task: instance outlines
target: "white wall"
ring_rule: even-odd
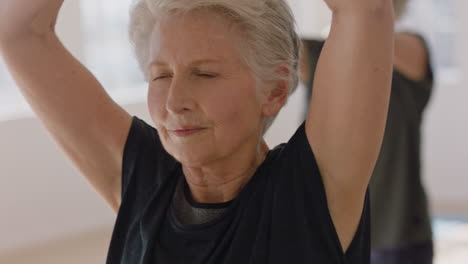
[[[468,10],[468,2],[464,0],[458,0],[458,5],[460,24],[459,44],[458,49],[460,53],[458,57],[461,69],[458,80],[454,79],[444,85],[439,84],[436,89],[426,116],[426,121],[424,129],[424,145],[425,175],[428,189],[432,198],[434,207],[442,209],[442,207],[455,210],[462,210],[468,214],[468,113],[468,49],[468,28],[461,25],[468,25],[468,18],[465,14]]]
[[[426,118],[423,130],[423,166],[423,174],[429,193],[434,208],[439,211],[461,211],[468,216],[468,193],[466,189],[468,185],[468,124],[467,120],[468,112],[466,101],[468,98],[468,91],[461,85],[437,86],[429,108],[426,113]]]
[[[324,28],[329,25],[330,21],[330,12],[328,8],[323,0],[288,0],[293,11],[297,22],[299,32],[301,36],[312,38],[313,37],[319,37]]]

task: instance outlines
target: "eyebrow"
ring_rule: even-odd
[[[204,64],[211,64],[220,63],[224,60],[221,58],[217,58],[215,59],[198,59],[193,61],[188,64],[191,66],[196,66]],[[149,67],[156,66],[166,66],[167,64],[166,62],[162,61],[155,60],[155,61],[150,62]]]

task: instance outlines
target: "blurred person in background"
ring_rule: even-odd
[[[423,114],[432,92],[434,78],[430,61],[428,45],[422,36],[414,32],[395,31],[395,42],[394,70],[388,117],[381,152],[370,182],[372,264],[431,264],[434,256],[430,212],[426,192],[423,186],[421,174],[421,126],[423,119]],[[303,47],[300,65],[300,71],[301,81],[306,85],[308,97],[306,109],[309,109],[310,98],[313,94],[314,78],[316,66],[319,61],[320,54],[326,41],[317,39],[303,39]],[[394,0],[394,9],[396,22],[402,17],[407,4],[407,0]],[[360,67],[357,62],[354,67]]]

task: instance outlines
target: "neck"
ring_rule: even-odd
[[[269,149],[263,138],[255,147],[255,151],[244,150],[231,155],[227,158],[219,160],[205,166],[197,167],[189,167],[183,166],[184,175],[189,186],[191,194],[193,200],[200,203],[220,203],[230,201],[234,199],[251,178],[254,174],[256,170],[264,160]]]

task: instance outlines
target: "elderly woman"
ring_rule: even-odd
[[[370,184],[371,216],[372,264],[398,264],[402,263],[423,264],[432,264],[433,251],[431,225],[428,202],[422,180],[420,169],[420,147],[421,129],[424,111],[432,92],[433,78],[427,45],[422,37],[415,33],[396,30],[395,38],[394,71],[387,123],[381,151]],[[324,41],[316,39],[305,39],[304,44],[303,55],[301,59],[300,75],[303,82],[307,83],[307,92],[312,93],[314,72]],[[404,12],[408,0],[394,0],[395,17],[398,21]]]
[[[109,204],[118,214],[108,256],[109,263],[369,263],[369,212],[366,190],[381,144],[390,90],[393,52],[393,12],[391,0],[325,0],[334,13],[332,31],[318,66],[313,101],[308,118],[287,143],[270,150],[263,140],[263,133],[296,86],[299,42],[290,10],[284,0],[138,0],[132,9],[130,32],[140,64],[148,82],[148,106],[155,128],[128,114],[112,101],[94,77],[65,50],[54,32],[55,19],[63,0],[2,0],[0,4],[1,52],[21,90],[45,126],[68,156]]]

